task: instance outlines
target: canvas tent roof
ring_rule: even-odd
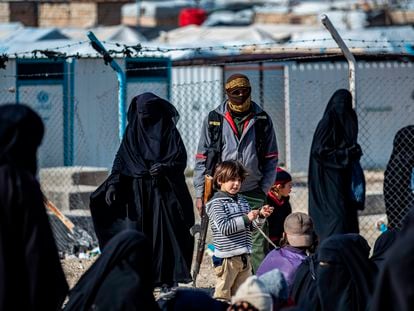
[[[171,31],[162,33],[154,42],[166,43],[180,45],[204,45],[204,46],[213,44],[224,45],[230,45],[238,42],[249,43],[254,43],[275,42],[286,39],[292,31],[287,28],[281,27],[274,27],[267,25],[260,25],[256,24],[254,25],[239,27],[205,27],[192,25],[175,29]]]
[[[147,40],[136,28],[124,25],[118,25],[114,26],[101,26],[93,28],[86,30],[82,28],[62,28],[61,31],[70,38],[74,40],[83,40],[87,39],[86,34],[87,31],[92,31],[96,36],[98,38],[103,41],[108,41],[119,42],[125,44],[136,44],[140,42],[146,42]]]
[[[402,26],[400,27],[377,27],[355,30],[338,30],[339,33],[348,47],[354,50],[363,51],[370,53],[377,52],[408,53],[413,54],[414,30],[411,26]],[[292,48],[315,48],[326,49],[339,48],[327,30],[323,30],[318,32],[295,34],[292,38],[292,42],[286,44],[285,47]]]

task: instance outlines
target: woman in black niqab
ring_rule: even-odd
[[[315,255],[310,256],[307,260],[302,263],[297,270],[291,292],[291,296],[294,301],[301,309],[309,311],[328,311],[333,310],[337,311],[360,310],[366,310],[369,305],[374,286],[374,281],[376,270],[374,264],[370,261],[369,256],[370,247],[364,238],[358,234],[349,233],[351,234],[339,234],[329,237],[322,242]]]
[[[132,310],[155,311],[159,309],[152,292],[152,274],[150,269],[152,260],[151,251],[151,245],[144,235],[134,230],[124,230],[112,238],[108,243],[102,253],[96,261],[82,276],[74,287],[70,292],[68,302],[63,310],[68,311],[81,311],[94,310],[107,311]]]
[[[317,290],[321,307],[321,310],[334,310],[338,311],[359,310],[366,310],[368,306],[373,292],[374,286],[375,269],[374,265],[369,259],[370,248],[366,240],[358,234],[342,234],[340,235],[334,235],[322,242],[318,250],[318,257],[319,265],[317,268]]]
[[[349,91],[342,89],[336,91],[329,101],[323,116],[318,125],[314,134],[310,154],[308,179],[309,197],[309,213],[314,221],[315,231],[321,241],[334,234],[359,232],[357,207],[351,199],[352,161],[358,161],[363,153],[357,142],[358,128],[357,116],[352,107],[352,96]]]
[[[180,135],[175,125],[178,115],[176,109],[167,101],[151,93],[145,93],[135,97],[132,101],[128,111],[128,125],[120,147],[115,158],[111,174],[108,178],[91,197],[91,210],[97,235],[102,249],[112,236],[126,227],[134,228],[143,233],[149,238],[153,246],[153,269],[155,286],[167,285],[171,286],[179,282],[191,282],[190,270],[191,266],[194,242],[189,230],[194,223],[194,216],[192,200],[185,181],[184,171],[187,159],[186,151]]]
[[[414,189],[412,189],[411,178],[413,178],[414,170],[414,124],[401,129],[396,133],[393,144],[393,148],[391,156],[384,173],[384,193],[385,207],[388,220],[388,227],[398,230],[402,228],[404,219],[410,210],[410,207],[414,205]]]
[[[63,302],[68,289],[65,277],[61,267],[55,242],[46,212],[40,186],[35,177],[37,169],[36,153],[44,134],[43,122],[37,114],[27,106],[19,104],[7,104],[0,106],[0,277],[0,310],[58,310]]]

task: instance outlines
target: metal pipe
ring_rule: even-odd
[[[92,46],[98,53],[102,55],[106,65],[109,64],[113,70],[117,73],[118,83],[119,81],[118,102],[118,106],[119,128],[119,138],[121,142],[126,126],[126,76],[122,69],[119,65],[109,54],[101,42],[96,37],[93,32],[89,31],[87,35],[91,42]]]
[[[356,60],[354,56],[346,45],[337,31],[331,22],[327,15],[323,14],[321,18],[321,22],[327,29],[343,53],[348,62],[349,70],[349,77],[348,75],[349,83],[349,89],[352,95],[352,105],[355,110],[356,108],[356,98],[357,94],[356,89]]]

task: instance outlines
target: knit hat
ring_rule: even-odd
[[[284,231],[286,235],[288,241],[291,246],[296,247],[308,247],[312,245],[313,241],[313,222],[311,218],[307,214],[300,212],[295,212],[297,213],[292,213],[287,216],[284,223]]]
[[[275,185],[281,184],[285,184],[288,182],[292,181],[292,178],[290,174],[286,171],[279,167],[277,167],[276,174],[276,178],[274,184]]]
[[[232,298],[232,304],[241,301],[247,301],[255,307],[260,311],[265,311],[272,310],[273,307],[272,298],[268,291],[263,283],[257,276],[254,275],[247,278],[244,283],[241,284],[236,293]]]
[[[272,297],[274,304],[281,304],[287,301],[288,297],[288,286],[286,280],[284,276],[279,269],[275,268],[275,269],[269,271],[257,277],[261,280]]]

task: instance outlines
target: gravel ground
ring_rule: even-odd
[[[82,259],[76,258],[64,259],[61,261],[64,272],[65,272],[66,278],[70,288],[74,286],[81,276],[93,263],[97,257],[92,258],[94,259]],[[206,254],[204,257],[203,262],[201,266],[199,275],[197,279],[197,287],[210,290],[214,287],[215,281],[215,277],[213,268],[211,262],[211,257]],[[192,286],[192,284],[180,284],[180,286]]]
[[[72,288],[76,283],[84,272],[91,266],[97,257],[96,257],[92,259],[81,259],[77,258],[65,259],[61,260],[61,262],[69,287]]]

